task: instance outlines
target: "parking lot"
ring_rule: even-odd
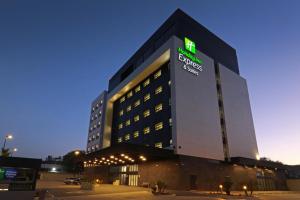
[[[123,200],[127,199],[140,200],[171,200],[182,199],[187,200],[191,199],[204,200],[211,200],[234,199],[248,199],[275,200],[300,200],[300,192],[292,192],[286,191],[282,192],[278,191],[266,192],[254,192],[255,197],[245,197],[242,192],[233,192],[234,196],[230,196],[213,194],[209,194],[208,192],[191,191],[180,191],[170,190],[171,195],[160,195],[156,196],[152,194],[150,189],[146,188],[125,186],[118,186],[106,184],[97,185],[93,191],[89,191],[81,190],[79,185],[67,185],[60,181],[38,181],[37,186],[37,190],[48,190],[47,199],[68,200],[74,199],[75,200],[87,200],[91,199],[108,200]]]

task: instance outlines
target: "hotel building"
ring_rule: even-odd
[[[182,11],[177,9],[142,46],[116,73],[109,81],[108,90],[103,92],[92,104],[87,145],[87,155],[84,163],[86,174],[91,177],[101,179],[106,182],[136,186],[154,182],[163,179],[170,188],[180,188],[189,189],[193,188],[212,189],[220,184],[225,176],[230,176],[241,184],[250,180],[256,180],[261,189],[271,189],[280,184],[276,179],[277,174],[272,171],[267,172],[259,168],[259,157],[246,80],[240,75],[236,52],[233,48]],[[245,161],[249,163],[250,170],[245,168]],[[238,189],[241,185],[234,186]]]

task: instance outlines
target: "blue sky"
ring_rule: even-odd
[[[16,138],[7,145],[19,149],[18,156],[36,157],[55,156],[62,155],[73,149],[85,149],[88,127],[90,103],[101,91],[107,88],[108,80],[126,61],[177,8],[182,9],[237,50],[241,75],[247,79],[250,97],[260,155],[291,164],[300,164],[300,133],[300,108],[299,103],[300,95],[299,84],[300,70],[298,61],[300,49],[300,14],[298,10],[300,2],[295,0],[283,1],[274,0],[270,1],[223,1],[219,0],[199,1],[161,1],[157,0],[145,1],[80,1],[76,0],[72,1],[22,1],[2,0],[0,5],[0,136],[3,138],[7,132],[12,132]]]

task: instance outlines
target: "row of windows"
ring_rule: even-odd
[[[97,128],[99,128],[101,126],[101,122],[99,121],[98,123],[93,125],[93,126],[90,127],[90,132]]]
[[[98,118],[99,116],[99,119],[102,115],[102,111],[100,110],[98,114],[97,113],[92,115],[91,116],[91,121],[93,121],[93,120]]]
[[[100,102],[100,105],[98,102],[95,107],[94,105],[92,108],[92,112],[99,108],[101,105],[102,107],[103,101],[102,99]]]
[[[137,138],[138,138],[140,134],[141,133],[137,130],[132,133],[134,134],[127,133],[129,134],[125,134],[124,139],[126,141],[130,140],[132,138],[130,137]],[[163,122],[159,122],[154,125],[155,132],[156,131],[163,130],[164,126]],[[151,129],[149,126],[148,126],[143,129],[143,134],[146,135],[150,133]],[[118,143],[124,142],[123,141],[123,137],[119,137],[118,139]],[[169,121],[169,125],[172,126],[172,120],[170,117]]]
[[[88,153],[92,152],[99,149],[99,144],[95,144],[97,145],[93,145],[92,147],[88,147],[87,150]]]
[[[159,86],[157,89],[156,87],[155,94],[157,94],[161,93],[163,89],[162,86]],[[150,93],[147,93],[144,97],[144,102],[148,101],[151,97]],[[138,107],[141,103],[140,99],[139,99],[133,103],[133,107]],[[128,105],[126,108],[126,111],[129,112],[132,110],[132,105]],[[122,116],[124,114],[124,110],[123,109],[119,111],[119,116]]]
[[[98,133],[93,135],[88,138],[88,142],[94,141],[95,140],[99,138],[100,137],[100,133],[98,131]]]
[[[159,112],[162,111],[163,107],[163,104],[161,103],[155,106],[155,112]],[[143,112],[143,117],[145,118],[149,117],[151,113],[150,110],[151,109],[148,109]],[[138,122],[140,119],[140,115],[135,115],[137,116],[134,116],[133,120],[134,122]],[[131,120],[129,119],[125,121],[125,126],[129,126],[131,124]],[[123,127],[123,123],[120,123],[118,126],[119,129],[122,129]]]
[[[128,92],[126,96],[125,95],[120,99],[120,103],[124,102],[127,96],[127,99],[133,96],[133,92],[132,90]],[[143,87],[147,87],[150,83],[150,78],[147,79],[142,83]],[[159,71],[157,71],[154,75],[154,79],[156,79],[160,77],[162,73],[160,69]],[[138,93],[141,89],[141,85],[138,85],[134,90],[135,93]],[[161,90],[162,92],[162,87]]]

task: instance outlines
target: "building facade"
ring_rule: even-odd
[[[159,162],[181,163],[180,160],[187,160],[192,164],[191,158],[202,159],[215,163],[230,162],[233,157],[242,157],[255,160],[259,157],[250,104],[246,80],[240,76],[236,53],[234,49],[193,19],[180,10],[176,10],[167,20],[125,64],[110,80],[108,90],[104,92],[92,103],[91,120],[88,138],[86,168],[95,175],[100,172],[95,168],[107,169],[106,179],[112,182],[118,180],[122,184],[137,185],[147,181],[140,176],[139,169],[146,165],[145,162]],[[129,174],[123,173],[127,170],[131,170]],[[195,181],[195,177],[189,177]]]
[[[87,143],[86,152],[89,153],[99,150],[104,147],[102,145],[103,143],[103,133],[104,115],[106,106],[105,105],[106,103],[107,91],[103,91],[92,103],[91,106],[90,121],[88,133]]]

